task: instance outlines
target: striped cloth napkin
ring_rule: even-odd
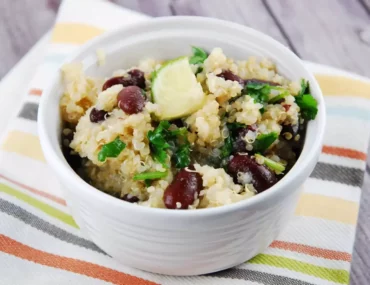
[[[0,284],[163,284],[266,284],[289,285],[328,284],[348,284],[351,257],[360,197],[360,189],[364,172],[370,120],[370,82],[337,70],[313,64],[307,65],[316,75],[325,96],[327,105],[328,123],[320,162],[306,183],[294,217],[287,228],[264,253],[235,268],[205,276],[189,277],[175,277],[152,274],[121,265],[108,256],[81,233],[63,199],[63,192],[46,163],[38,140],[36,119],[39,100],[51,74],[56,72],[64,58],[88,40],[109,30],[143,20],[148,17],[117,7],[109,2],[66,0],[61,7],[44,60],[37,71],[22,102],[15,106],[5,106],[19,110],[16,117],[10,119],[0,143]]]

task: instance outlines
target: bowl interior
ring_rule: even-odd
[[[298,161],[291,171],[275,186],[251,199],[221,208],[238,207],[248,203],[252,204],[270,195],[285,195],[281,189],[286,185],[298,187],[313,169],[321,147],[325,122],[325,113],[323,97],[316,81],[311,73],[307,71],[302,62],[284,46],[271,38],[251,29],[235,24],[219,20],[191,17],[178,17],[152,20],[131,27],[118,30],[104,35],[92,41],[86,45],[67,61],[83,62],[86,74],[90,76],[103,77],[110,77],[115,70],[128,68],[137,65],[140,60],[147,58],[169,59],[191,53],[191,46],[198,46],[210,51],[215,47],[221,47],[226,56],[239,60],[245,59],[249,56],[266,57],[275,62],[279,73],[292,80],[308,79],[310,83],[311,93],[319,101],[319,112],[315,121],[309,121],[304,148]],[[62,92],[62,88],[60,74],[57,74],[48,89],[44,91],[39,113],[39,128],[42,145],[49,164],[61,175],[77,187],[91,191],[94,189],[77,176],[66,162],[60,148],[60,130],[61,124],[59,108],[59,102]],[[106,64],[98,67],[96,49],[102,49],[106,55]],[[94,191],[108,197],[114,199],[99,191]],[[216,209],[207,209],[202,211],[210,211]],[[160,209],[144,209],[152,211]],[[123,205],[129,207],[136,205]]]

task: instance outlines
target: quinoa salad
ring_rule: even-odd
[[[98,189],[126,202],[149,207],[173,209],[198,209],[222,206],[250,198],[270,188],[286,175],[296,162],[302,150],[308,120],[314,120],[318,111],[317,102],[310,93],[308,82],[304,79],[293,82],[279,74],[274,63],[268,59],[252,57],[242,60],[235,60],[226,56],[221,48],[206,51],[199,47],[192,47],[192,52],[179,58],[162,60],[149,58],[141,60],[137,65],[128,69],[116,70],[109,78],[92,78],[84,75],[82,63],[68,63],[61,68],[64,90],[60,103],[60,107],[63,124],[61,137],[63,153],[70,166],[86,181]],[[104,60],[101,50],[98,55],[101,64]]]

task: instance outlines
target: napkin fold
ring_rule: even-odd
[[[296,212],[289,225],[264,253],[235,268],[203,276],[189,277],[178,277],[158,275],[127,267],[114,261],[81,233],[66,204],[61,187],[46,163],[39,143],[36,120],[39,101],[51,75],[56,72],[63,60],[87,41],[107,31],[126,25],[150,19],[145,16],[104,1],[89,1],[65,0],[62,5],[44,58],[21,101],[16,102],[2,93],[1,104],[14,109],[17,115],[11,118],[0,118],[7,121],[6,131],[2,131],[0,145],[0,265],[0,284],[177,284],[271,284],[277,285],[348,284],[351,258],[366,158],[366,153],[370,127],[370,81],[330,68],[313,64],[307,65],[315,74],[325,96],[328,119],[323,148],[318,165],[305,184]]]

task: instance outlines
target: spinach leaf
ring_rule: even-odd
[[[144,180],[146,183],[147,181],[148,180],[153,180],[166,177],[168,173],[166,172],[162,172],[156,171],[154,172],[145,172],[134,175],[133,180],[137,181],[140,180]]]
[[[192,49],[193,54],[191,58],[190,56],[189,63],[192,64],[200,64],[204,62],[207,59],[208,55],[204,50],[198,47],[193,46]]]
[[[303,79],[301,81],[301,89],[297,96],[296,95],[295,100],[301,111],[301,115],[304,119],[311,120],[315,119],[318,111],[317,105],[318,107],[317,100],[310,94],[309,93],[309,82]]]
[[[274,132],[273,132],[266,134],[262,134],[258,135],[256,139],[253,144],[253,151],[262,153],[268,149],[274,141],[278,138],[278,134]]]
[[[126,146],[126,144],[125,143],[121,141],[119,137],[118,137],[113,141],[104,145],[103,146],[98,154],[98,159],[100,162],[104,162],[108,157],[117,157]]]

